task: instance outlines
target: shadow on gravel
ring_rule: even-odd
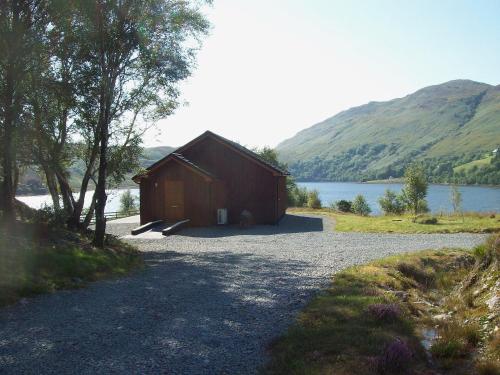
[[[4,309],[0,311],[0,373],[34,373],[39,374],[58,373],[139,373],[143,374],[176,373],[216,374],[231,373],[246,374],[255,373],[263,358],[266,344],[286,329],[295,314],[310,298],[312,288],[318,285],[318,280],[305,276],[306,263],[298,261],[280,261],[254,255],[225,252],[191,255],[170,252],[160,253],[145,253],[147,269],[130,277],[112,281],[95,283],[86,289],[44,296]]]
[[[259,225],[244,229],[236,225],[226,226],[217,226],[197,228],[187,228],[182,230],[175,235],[179,236],[209,238],[250,235],[270,235],[294,233],[320,232],[324,230],[323,218],[318,217],[295,215],[286,214],[277,225]]]

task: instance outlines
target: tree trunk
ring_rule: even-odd
[[[13,87],[12,77],[10,73],[7,73],[6,86],[3,103],[4,109],[3,155],[2,161],[3,173],[2,200],[4,221],[13,222],[15,219],[14,198],[15,198],[13,173],[14,167],[14,146],[13,148],[14,136]]]
[[[108,127],[107,121],[103,120],[101,124],[100,128],[100,154],[99,163],[98,180],[95,192],[96,198],[96,210],[95,208],[96,223],[94,241],[94,245],[100,247],[104,247],[106,225],[105,208],[107,197],[105,187],[106,189],[107,159]]]
[[[59,195],[57,187],[56,178],[53,172],[45,165],[42,166],[46,178],[47,186],[53,202],[53,206],[55,211],[59,211],[61,207],[60,206],[60,202]]]
[[[74,200],[71,188],[68,183],[66,178],[62,172],[56,170],[56,177],[59,184],[60,191],[64,209],[70,216],[73,213],[75,204],[74,205]]]
[[[94,192],[90,206],[86,216],[83,222],[83,227],[87,229],[90,224],[94,215],[96,203],[96,199],[97,197],[96,192]]]
[[[99,149],[99,131],[97,130],[94,137],[94,142],[88,165],[86,169],[85,173],[82,179],[78,200],[74,204],[71,214],[68,220],[68,226],[71,228],[76,228],[80,227],[80,218],[83,211],[85,197],[92,174]]]

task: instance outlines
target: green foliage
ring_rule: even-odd
[[[378,201],[381,208],[385,215],[402,215],[405,211],[405,205],[402,196],[397,194],[390,189],[386,189],[384,195]]]
[[[371,213],[371,209],[363,195],[357,195],[354,199],[352,205],[352,209],[354,213],[363,216],[367,216]]]
[[[137,206],[136,197],[133,196],[130,190],[126,190],[120,197],[120,212],[124,213],[128,213],[129,212],[137,209]]]
[[[496,163],[483,164],[475,170],[454,171],[455,167],[491,156],[491,151],[497,148],[500,135],[498,104],[500,100],[500,92],[493,86],[470,81],[459,80],[425,88],[403,98],[381,103],[371,103],[344,111],[312,127],[281,143],[277,149],[283,161],[289,164],[290,172],[298,178],[312,180],[351,181],[387,179],[402,176],[406,167],[417,160],[424,165],[430,182],[500,184],[500,169]]]
[[[287,189],[288,207],[303,207],[307,206],[308,194],[308,190],[304,187],[298,187],[295,183],[292,178],[288,177],[287,180]]]
[[[316,209],[320,209],[322,207],[322,203],[319,197],[319,193],[317,190],[313,190],[308,192],[307,205],[308,208]]]
[[[425,200],[427,194],[428,184],[424,169],[419,164],[411,164],[405,171],[405,183],[402,192],[402,198],[408,209],[412,211],[415,216],[424,211],[428,210]]]
[[[416,223],[428,225],[434,225],[438,224],[438,219],[435,217],[422,217],[416,219]]]
[[[87,233],[71,232],[58,225],[53,225],[37,221],[33,223],[17,223],[15,228],[8,231],[0,229],[0,298],[0,306],[14,302],[20,298],[42,293],[52,292],[59,289],[81,287],[86,283],[114,275],[122,275],[143,264],[140,253],[132,247],[112,237],[108,237],[106,249],[98,249],[91,246],[91,235]]]
[[[52,206],[44,205],[38,210],[34,210],[33,219],[32,217],[33,222],[38,223],[48,224],[55,225],[65,225],[67,218],[67,213],[63,210],[55,210]]]
[[[334,203],[334,208],[339,211],[342,212],[348,213],[353,212],[352,206],[352,202],[350,201],[344,200],[340,200]]]
[[[450,189],[451,189],[450,194],[450,198],[453,208],[454,212],[456,213],[460,211],[462,203],[462,195],[457,186],[453,185]]]

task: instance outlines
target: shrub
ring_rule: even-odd
[[[137,198],[132,195],[130,190],[127,190],[121,195],[120,200],[120,212],[127,213],[136,209],[137,209],[136,199]]]
[[[317,190],[313,190],[308,193],[307,203],[307,207],[315,209],[318,209],[322,207],[322,205],[321,201],[319,197],[319,193]]]
[[[481,340],[480,327],[478,324],[464,324],[454,321],[449,321],[444,324],[440,330],[440,338],[432,345],[431,350],[432,354],[441,358],[458,358],[466,356],[469,353],[470,347],[476,347]]]
[[[385,215],[400,215],[404,213],[405,209],[405,205],[401,196],[392,191],[387,189],[382,197],[378,201],[381,208]]]
[[[430,350],[433,356],[437,358],[458,358],[463,357],[466,353],[465,343],[455,339],[450,340],[441,340],[436,342],[432,345]]]
[[[335,207],[338,211],[343,212],[349,213],[352,212],[352,202],[350,201],[344,200],[340,200],[335,203]]]
[[[418,214],[422,214],[430,212],[430,209],[428,208],[428,204],[426,200],[425,199],[421,199],[418,204],[418,208],[417,212]]]
[[[352,208],[353,212],[359,215],[366,216],[370,214],[371,213],[371,209],[363,195],[357,195],[354,200],[352,204]]]
[[[475,247],[473,251],[475,256],[480,259],[489,258],[491,259],[495,257],[497,258],[500,257],[500,234],[494,234],[489,236],[485,242],[485,243],[479,245]]]
[[[374,317],[379,320],[388,322],[392,322],[398,319],[401,315],[401,311],[398,305],[393,303],[389,304],[385,304],[379,303],[381,304],[373,304],[368,307],[368,312]]]
[[[422,224],[430,225],[434,225],[438,223],[438,219],[436,217],[432,217],[428,218],[429,217],[425,217],[423,218],[418,218],[416,221],[417,223]]]
[[[422,211],[427,193],[428,185],[427,177],[423,166],[418,164],[411,164],[405,171],[405,183],[402,192],[402,196],[408,209],[412,211],[415,216]]]
[[[410,366],[413,356],[413,352],[406,342],[399,338],[397,338],[385,347],[383,354],[379,357],[378,362],[378,369],[379,373],[383,374],[398,373],[406,373]]]
[[[301,188],[295,185],[294,187],[289,189],[288,192],[288,202],[289,206],[294,207],[305,207],[307,204],[308,196],[308,192],[306,188],[304,187]]]
[[[35,210],[32,218],[34,222],[39,223],[49,224],[62,225],[67,221],[67,215],[64,210],[54,210],[53,206],[43,205],[39,210]]]

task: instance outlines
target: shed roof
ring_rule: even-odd
[[[137,182],[141,177],[146,177],[148,173],[161,165],[170,158],[174,157],[183,162],[189,165],[210,177],[215,178],[211,173],[203,169],[187,159],[182,154],[182,152],[198,142],[208,137],[210,137],[232,148],[236,151],[267,169],[272,171],[276,174],[283,176],[290,175],[287,171],[277,166],[270,163],[262,158],[256,153],[237,143],[207,130],[202,134],[184,145],[180,147],[148,167],[147,168],[145,173],[136,175],[132,179]]]
[[[160,160],[162,165],[163,164],[171,160],[174,160],[184,165],[185,166],[209,179],[218,179],[213,174],[202,168],[182,155],[176,152],[172,152],[162,159]],[[142,178],[147,177],[148,173],[141,173],[136,175],[132,178],[136,183]],[[151,171],[150,166],[147,172]]]

